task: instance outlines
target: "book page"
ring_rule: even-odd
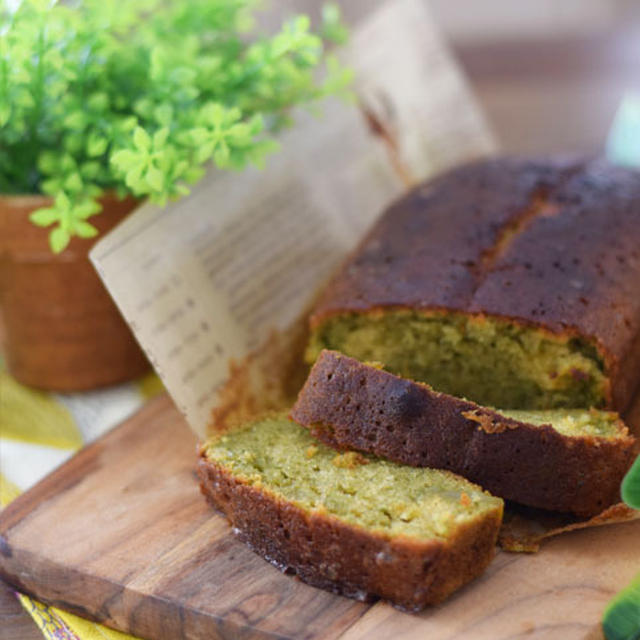
[[[388,0],[353,27],[350,44],[343,57],[356,73],[357,105],[329,99],[318,118],[306,113],[298,114],[295,127],[281,136],[282,150],[268,159],[267,169],[228,173],[211,170],[189,196],[162,209],[146,203],[94,246],[90,258],[175,402],[197,434],[203,438],[221,388],[229,377],[229,362],[240,360],[267,340],[274,330],[284,332],[296,321],[334,269],[390,201],[399,196],[408,185],[461,162],[494,152],[494,142],[459,72],[435,28],[422,0]]]

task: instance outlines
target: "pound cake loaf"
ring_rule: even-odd
[[[425,384],[407,380],[335,352],[323,351],[316,362],[290,414],[292,419],[310,429],[313,436],[333,447],[355,449],[409,465],[448,469],[478,483],[493,494],[530,506],[588,516],[596,515],[620,499],[620,484],[634,457],[634,439],[616,413],[594,410],[579,410],[497,411],[433,390]]]
[[[326,288],[310,317],[311,335],[307,356],[312,363],[322,349],[334,349],[363,361],[379,361],[392,373],[430,384],[438,390],[486,405],[512,409],[540,409],[592,407],[625,410],[640,382],[640,173],[593,160],[531,160],[503,157],[469,164],[418,187],[390,207]]]
[[[198,468],[203,494],[225,514],[235,529],[252,549],[283,570],[292,570],[307,583],[355,598],[381,597],[406,610],[414,611],[443,600],[459,587],[481,574],[492,558],[503,511],[503,501],[450,472],[404,466],[354,452],[340,453],[313,439],[308,430],[292,422],[284,415],[275,415],[216,436],[202,446]]]

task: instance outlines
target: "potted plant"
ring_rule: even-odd
[[[347,86],[350,74],[322,50],[324,42],[345,37],[335,6],[326,7],[320,35],[311,32],[308,18],[301,15],[285,23],[279,32],[266,38],[252,28],[256,0],[129,0],[78,0],[64,4],[53,0],[6,0],[0,7],[0,293],[5,327],[7,364],[15,376],[23,382],[48,389],[75,390],[113,383],[138,375],[148,365],[88,262],[87,253],[98,234],[108,230],[145,198],[162,205],[189,192],[188,186],[201,178],[208,162],[220,169],[241,169],[249,163],[260,164],[276,147],[275,132],[289,123],[291,107],[308,104]],[[318,67],[325,69],[320,81]]]

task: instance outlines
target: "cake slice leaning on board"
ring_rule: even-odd
[[[336,350],[360,360],[379,362],[391,373],[430,384],[434,389],[501,409],[610,408],[623,413],[640,385],[640,173],[594,160],[500,158],[471,163],[415,188],[388,209],[324,290],[310,318],[311,338],[306,357],[312,363],[323,348]]]
[[[492,559],[503,512],[503,502],[463,478],[446,471],[413,468],[352,452],[340,453],[313,439],[309,432],[282,414],[262,418],[213,437],[201,447],[198,469],[202,491],[212,503],[223,511],[239,535],[252,549],[283,570],[290,571],[309,584],[362,600],[380,596],[407,610],[416,611],[445,599],[449,594],[482,573]]]
[[[616,413],[590,409],[520,410],[498,411],[433,390],[428,385],[404,379],[336,352],[323,351],[314,365],[290,415],[293,420],[310,429],[312,435],[331,446],[367,452],[404,464],[445,469],[460,474],[498,496],[530,506],[585,516],[596,515],[620,499],[620,484],[634,457],[635,440]]]

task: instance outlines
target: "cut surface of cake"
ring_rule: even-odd
[[[243,539],[258,553],[282,569],[292,570],[305,582],[353,597],[380,596],[409,611],[441,601],[462,585],[479,575],[492,559],[504,504],[475,485],[449,472],[405,466],[353,452],[340,453],[312,438],[308,430],[277,414],[214,437],[202,446],[198,469],[203,493],[224,513]]]

